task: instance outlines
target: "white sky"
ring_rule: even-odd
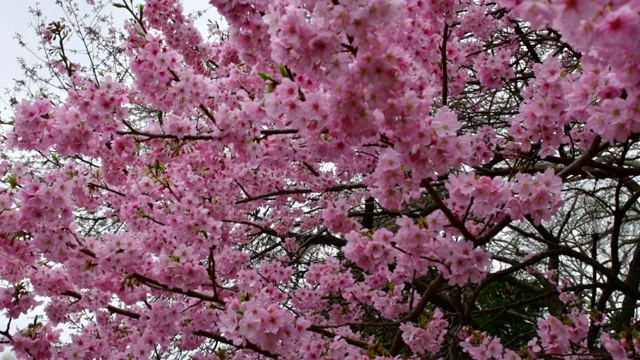
[[[9,106],[9,98],[5,93],[5,89],[13,86],[13,79],[20,78],[22,74],[16,58],[22,57],[29,63],[35,62],[36,58],[26,49],[18,45],[15,34],[20,32],[28,46],[35,51],[39,41],[30,25],[35,23],[33,15],[29,13],[29,8],[38,5],[49,20],[58,20],[63,14],[55,4],[55,0],[12,0],[3,2],[0,14],[0,51],[2,55],[0,59],[0,117],[5,118],[10,115]],[[182,0],[184,8],[188,11],[207,10],[207,15],[195,23],[204,31],[207,18],[216,21],[218,14],[206,0]],[[128,18],[126,10],[108,6],[107,10],[112,11],[115,17],[116,25],[120,25]],[[86,0],[74,0],[79,4],[81,9],[91,10],[90,6],[86,4]],[[144,0],[134,0],[134,4],[144,3]],[[121,0],[103,0],[113,2],[121,2]],[[62,0],[66,2],[71,0]]]
[[[5,88],[11,88],[14,83],[13,79],[22,78],[22,73],[16,58],[23,57],[29,64],[38,60],[25,48],[19,46],[15,36],[16,32],[22,34],[26,43],[35,51],[37,47],[38,39],[29,25],[34,23],[34,17],[29,12],[29,8],[39,3],[39,7],[47,17],[52,20],[60,18],[62,14],[56,5],[54,0],[12,0],[2,2],[2,8],[0,12],[0,50],[2,54],[0,58],[0,118],[5,119],[12,114],[9,109],[9,98],[5,93]],[[217,12],[209,4],[207,0],[183,0],[183,6],[187,11],[208,9],[207,13],[209,18],[214,21],[217,16]],[[122,24],[127,17],[126,10],[113,8],[117,26]],[[34,317],[25,317],[12,322],[12,329],[24,328]],[[0,330],[4,330],[8,319],[0,313]],[[90,9],[85,0],[76,0],[82,9]],[[203,30],[208,16],[204,18],[196,23]],[[143,0],[135,0],[135,4],[141,3]],[[6,349],[0,355],[7,353]]]
[[[30,34],[30,30],[27,25],[32,21],[32,17],[28,11],[28,7],[36,2],[28,0],[26,1],[9,1],[3,4],[3,8],[0,12],[0,48],[3,54],[0,58],[0,90],[0,108],[5,108],[9,103],[4,94],[4,88],[13,86],[12,79],[20,75],[20,68],[16,60],[17,56],[25,56],[25,51],[19,46],[14,38],[16,32],[26,33]]]

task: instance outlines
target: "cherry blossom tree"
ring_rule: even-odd
[[[534,358],[627,359],[640,356],[640,330],[635,311],[640,294],[639,197],[640,65],[640,1],[634,0],[443,0],[209,1],[228,23],[228,32],[212,24],[209,34],[202,34],[177,0],[118,1],[111,4],[131,17],[121,31],[103,31],[80,20],[43,23],[39,29],[48,65],[61,88],[40,91],[16,103],[13,125],[3,144],[7,149],[29,151],[29,161],[3,161],[0,197],[0,276],[7,283],[0,291],[1,305],[11,319],[30,312],[46,297],[45,313],[18,332],[0,331],[21,359],[141,359],[186,356],[196,359],[529,359]],[[82,40],[89,60],[79,61],[67,46],[73,34]],[[61,338],[60,325],[73,329],[70,340]]]

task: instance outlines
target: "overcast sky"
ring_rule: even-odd
[[[26,49],[19,46],[15,36],[16,32],[21,34],[29,47],[35,50],[39,41],[30,25],[35,24],[34,16],[29,12],[29,8],[37,5],[50,20],[57,20],[64,15],[55,4],[55,0],[27,0],[15,1],[3,1],[2,11],[0,11],[0,47],[2,54],[0,58],[0,117],[8,116],[9,99],[5,93],[5,89],[13,86],[13,79],[21,77],[22,73],[16,59],[20,57],[25,58],[29,64],[36,61],[36,57]],[[207,15],[195,23],[204,30],[207,18],[215,21],[218,17],[217,13],[206,0],[182,0],[184,8],[189,12],[196,10],[207,10]],[[128,17],[126,11],[109,6],[107,10],[113,12],[117,25],[121,25]],[[82,10],[90,11],[91,7],[83,0],[76,0]],[[134,4],[143,3],[143,0],[134,0]],[[122,0],[103,0],[105,1],[118,2]],[[62,0],[66,2],[71,0]]]
[[[5,119],[11,115],[9,109],[9,98],[5,93],[5,89],[13,86],[13,79],[23,77],[17,59],[21,57],[31,64],[38,59],[26,49],[20,46],[15,38],[16,33],[22,34],[26,43],[35,50],[38,40],[31,26],[34,24],[34,16],[29,12],[29,8],[39,4],[39,8],[52,20],[61,18],[62,13],[56,5],[54,0],[14,0],[10,1],[3,1],[2,11],[0,11],[0,50],[2,54],[0,58],[0,118]],[[189,11],[208,9],[207,16],[196,23],[200,27],[204,29],[207,17],[215,21],[218,15],[211,7],[206,0],[183,0],[184,7]],[[127,17],[125,10],[110,7],[114,12],[117,26],[122,24]],[[11,323],[14,331],[16,327],[24,328],[34,317],[25,317]],[[4,330],[8,320],[0,313],[0,330]],[[91,10],[84,0],[77,0],[82,9]],[[141,3],[143,0],[135,0],[135,4]]]
[[[0,56],[0,89],[3,89],[0,93],[0,107],[4,108],[8,103],[8,99],[5,99],[4,88],[13,86],[12,78],[20,75],[20,69],[15,57],[24,56],[25,50],[19,47],[14,37],[15,32],[26,33],[31,33],[28,24],[32,21],[32,17],[28,11],[31,1],[9,1],[2,5],[4,6],[0,12],[0,47],[4,56]]]

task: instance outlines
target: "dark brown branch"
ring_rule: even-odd
[[[338,335],[321,327],[313,325],[312,325],[306,330],[313,332],[323,335],[330,338],[334,338],[338,336]],[[362,341],[342,336],[340,337],[346,341],[346,342],[350,344],[364,349],[368,347],[369,343]]]
[[[324,192],[337,192],[347,190],[363,189],[366,185],[360,183],[350,184],[338,185],[328,188],[323,191],[316,191],[309,189],[285,189],[259,195],[247,197],[247,198],[237,201],[236,200],[236,204],[240,204],[276,196],[286,195],[301,194],[306,194]]]
[[[600,151],[601,137],[596,137],[591,145],[586,150],[582,155],[564,169],[557,174],[560,178],[564,179],[579,172],[581,168],[585,165]]]
[[[513,19],[509,19],[510,23],[514,24],[514,29],[515,33],[519,36],[523,44],[529,53],[534,62],[538,63],[542,62],[530,40],[526,36],[519,24],[517,20]]]
[[[453,214],[442,200],[439,195],[431,185],[428,181],[424,181],[422,184],[430,195],[438,207],[444,214],[447,218],[453,227],[454,227],[467,239],[476,243],[476,237],[472,234],[469,231],[459,219]]]
[[[214,116],[210,111],[210,110],[203,105],[201,105],[203,104],[199,105],[199,109],[202,110],[205,115],[217,126],[217,124]]]
[[[108,191],[120,196],[124,197],[127,195],[123,193],[100,184],[92,183],[88,183],[87,185],[91,190],[91,187],[98,188]]]
[[[362,217],[361,225],[366,229],[372,230],[374,226],[375,199],[372,197],[368,197],[365,201],[364,206],[365,210]]]
[[[260,133],[265,136],[275,135],[286,134],[297,134],[299,131],[296,129],[267,129],[265,130],[261,130]]]
[[[446,107],[448,100],[448,80],[447,57],[447,43],[449,35],[449,25],[445,22],[442,39],[442,43],[440,48],[441,56],[442,81],[442,105]]]
[[[223,139],[220,137],[204,135],[187,135],[181,136],[169,134],[159,134],[149,133],[137,130],[132,130],[130,131],[117,131],[116,133],[119,135],[127,135],[142,136],[146,137],[150,139],[163,139],[186,140],[218,140]]]
[[[418,303],[411,311],[408,315],[403,318],[401,322],[408,322],[415,321],[420,315],[424,310],[431,300],[437,293],[442,285],[445,281],[444,277],[441,272],[429,285],[423,294]],[[392,356],[398,355],[402,342],[401,332],[402,331],[398,330],[394,338],[393,342],[389,351]]]
[[[171,288],[155,280],[140,274],[135,273],[130,276],[135,279],[148,286],[155,289],[170,292],[187,296],[200,299],[200,300],[207,301],[223,305],[224,301],[214,296],[204,294],[191,290],[184,290],[177,288]]]
[[[214,340],[231,346],[243,348],[251,350],[264,356],[270,358],[274,359],[278,359],[279,357],[278,355],[262,349],[256,345],[246,340],[244,341],[244,345],[240,346],[235,345],[232,341],[224,337],[214,333],[204,330],[196,330],[194,334]]]

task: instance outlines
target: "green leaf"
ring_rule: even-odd
[[[126,8],[126,5],[118,3],[113,3],[112,5],[117,8]]]
[[[279,68],[281,75],[285,78],[289,77],[288,76],[288,74],[285,66],[284,65],[280,65]]]
[[[272,77],[266,73],[264,72],[258,71],[258,75],[264,80],[267,81],[274,81]]]
[[[14,189],[18,187],[17,175],[15,174],[10,174],[7,178],[7,180],[6,180],[11,189]]]

